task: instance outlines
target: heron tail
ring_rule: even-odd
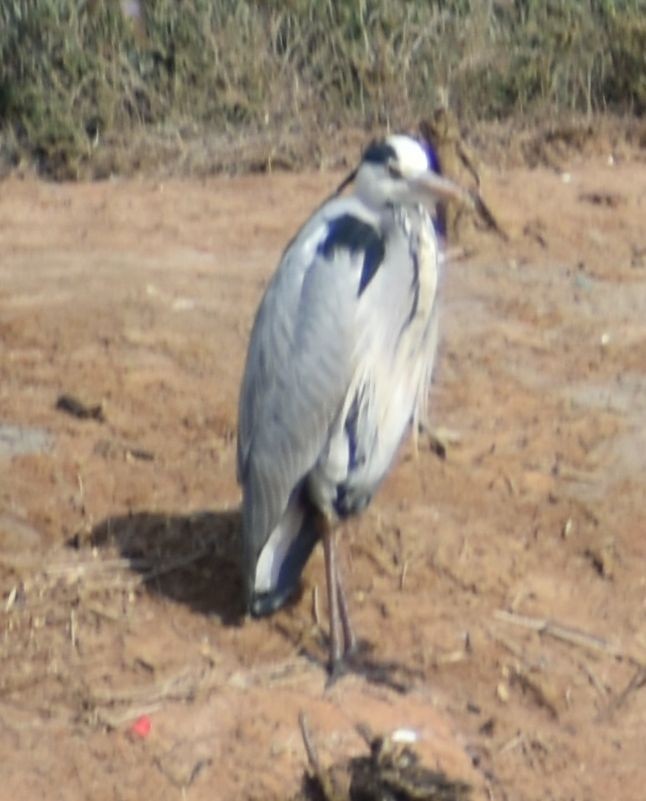
[[[293,494],[283,515],[278,524],[271,533],[261,550],[257,560],[252,585],[248,589],[248,610],[255,617],[269,615],[284,605],[293,595],[297,589],[300,576],[319,537],[315,511],[305,498],[303,489]]]

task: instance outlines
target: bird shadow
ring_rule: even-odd
[[[241,545],[241,514],[239,510],[203,510],[185,514],[173,514],[155,511],[140,511],[108,517],[94,526],[88,534],[77,533],[66,542],[68,546],[79,550],[88,546],[108,551],[114,548],[127,562],[129,568],[140,575],[149,592],[185,605],[197,613],[216,616],[224,626],[240,626],[245,618],[240,565]],[[375,657],[373,644],[360,639],[356,649],[335,672],[329,675],[328,687],[347,675],[359,675],[372,685],[384,686],[402,694],[406,693],[424,677],[401,661],[383,661]],[[326,671],[328,667],[329,640],[327,632],[319,627],[315,641],[304,642],[301,623],[288,613],[298,607],[305,589],[301,582],[298,590],[285,606],[288,616],[273,622],[274,627],[307,660]]]
[[[224,625],[240,625],[244,617],[244,609],[240,571],[240,547],[241,516],[239,510],[199,511],[188,514],[171,514],[149,511],[142,511],[106,518],[92,529],[88,538],[77,534],[67,544],[78,549],[87,544],[97,548],[115,547],[128,562],[131,569],[141,575],[149,591],[187,606],[199,613],[218,616]]]

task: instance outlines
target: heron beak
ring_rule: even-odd
[[[469,204],[469,195],[467,191],[452,181],[434,172],[428,171],[409,180],[409,184],[414,193],[419,197],[420,201],[426,205],[434,205],[438,202],[454,200],[453,201]]]

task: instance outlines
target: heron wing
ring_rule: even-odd
[[[257,556],[286,509],[290,498],[315,463],[325,445],[331,425],[342,408],[355,368],[355,345],[358,336],[356,308],[359,289],[372,280],[384,250],[378,246],[380,233],[375,226],[350,215],[322,218],[309,223],[286,252],[259,308],[252,332],[240,400],[238,442],[238,474],[244,490],[243,522],[247,569],[254,569]]]

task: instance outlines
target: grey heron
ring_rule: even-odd
[[[437,202],[464,197],[461,188],[437,173],[428,145],[406,135],[392,135],[368,145],[358,166],[338,191],[311,215],[288,245],[258,307],[250,338],[239,403],[237,466],[243,493],[242,522],[242,568],[247,610],[253,616],[268,615],[283,605],[296,590],[300,575],[318,539],[323,540],[330,624],[330,668],[334,671],[356,644],[335,554],[335,524],[364,510],[383,480],[408,429],[417,422],[425,403],[436,351],[438,314],[437,292],[441,255],[433,220]]]

